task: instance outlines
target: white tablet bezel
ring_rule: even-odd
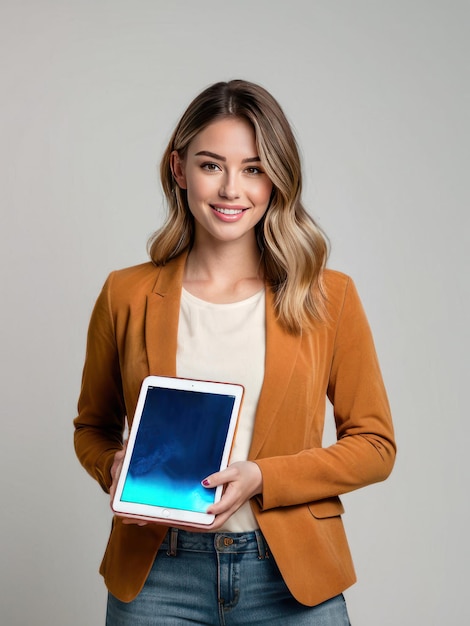
[[[146,399],[149,387],[157,387],[206,393],[234,396],[235,400],[233,406],[219,470],[225,469],[228,464],[238,422],[238,418],[244,394],[244,389],[242,385],[237,384],[172,377],[156,376],[148,376],[143,380],[134,417],[130,431],[123,463],[112,503],[112,508],[116,515],[146,520],[176,526],[186,526],[207,527],[215,520],[215,515],[182,509],[128,502],[121,499]],[[218,486],[215,491],[214,502],[218,502],[222,495],[223,486]]]

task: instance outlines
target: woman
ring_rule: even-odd
[[[245,385],[245,401],[230,466],[225,470],[200,479],[205,487],[224,486],[223,498],[208,510],[217,516],[208,533],[116,518],[101,569],[109,591],[107,625],[114,626],[153,624],[332,625],[350,624],[342,592],[356,580],[341,519],[343,508],[338,495],[387,478],[394,464],[395,448],[390,412],[369,328],[352,280],[343,274],[325,269],[327,249],[323,235],[301,204],[301,170],[297,146],[290,127],[278,103],[262,87],[239,80],[211,85],[191,103],[174,131],[161,163],[161,177],[170,212],[164,226],[152,237],[149,248],[152,262],[110,274],[98,299],[91,319],[75,435],[76,451],[83,466],[112,495],[123,459],[123,434],[126,416],[132,421],[141,381],[150,374],[236,382]],[[333,403],[337,430],[337,443],[321,448],[326,397]]]

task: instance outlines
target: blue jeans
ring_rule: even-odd
[[[168,533],[160,549],[148,578],[141,593],[131,603],[123,603],[109,593],[106,626],[180,626],[184,624],[216,626],[350,626],[346,605],[342,593],[315,607],[308,607],[296,601],[287,588],[261,533],[257,531],[245,533],[195,533],[172,529]]]

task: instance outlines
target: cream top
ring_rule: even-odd
[[[256,410],[264,376],[265,346],[265,292],[262,290],[249,298],[238,302],[226,304],[215,304],[197,298],[183,288],[178,329],[177,362],[177,375],[182,377],[242,384],[246,390],[230,462],[247,460],[252,438]],[[228,532],[243,532],[253,530],[258,527],[248,501],[227,521],[223,528]]]

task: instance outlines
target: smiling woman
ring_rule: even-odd
[[[246,390],[229,466],[224,470],[200,478],[201,489],[223,487],[222,499],[206,509],[216,519],[203,533],[196,527],[181,528],[116,516],[101,570],[108,588],[107,626],[194,624],[347,626],[349,620],[342,592],[356,580],[341,517],[343,508],[338,495],[387,478],[394,464],[395,446],[389,407],[369,327],[352,280],[343,274],[325,269],[327,247],[324,236],[301,203],[301,171],[297,145],[281,107],[265,89],[242,80],[210,86],[191,103],[177,126],[161,161],[161,178],[169,209],[168,218],[148,243],[152,262],[112,273],[98,298],[91,320],[75,436],[76,451],[85,468],[113,495],[122,465],[124,421],[132,419],[142,379],[150,374],[239,383]],[[326,397],[334,404],[337,443],[322,449]],[[149,451],[148,462],[157,464],[160,452]]]
[[[199,141],[199,136],[217,125],[221,121],[245,127],[246,148],[250,144],[253,151],[240,158],[256,159],[256,170],[247,167],[246,171],[271,181],[269,209],[256,224],[254,232],[257,244],[256,275],[261,268],[264,281],[271,285],[274,294],[276,311],[286,328],[295,333],[311,326],[313,320],[322,318],[325,312],[321,278],[327,254],[325,237],[301,203],[301,169],[298,148],[291,128],[280,106],[270,93],[258,85],[235,79],[229,83],[216,83],[197,96],[186,110],[174,132],[163,156],[160,168],[162,183],[170,211],[167,221],[149,242],[149,254],[156,265],[161,265],[190,247],[194,258],[195,224],[184,179],[178,182],[177,175],[184,172],[176,170],[178,160],[184,163],[193,143]],[[211,157],[204,162],[208,168],[222,171],[223,161]],[[207,145],[193,152],[207,151]],[[248,134],[254,138],[254,146],[248,138]],[[216,151],[217,156],[226,156]]]
[[[229,241],[249,239],[255,256],[259,258],[259,251],[254,234],[254,228],[264,215],[269,203],[273,184],[261,167],[256,144],[254,129],[247,121],[239,118],[226,118],[211,124],[199,133],[190,144],[183,158],[175,150],[171,155],[171,164],[174,177],[180,188],[186,190],[189,209],[197,224],[193,247],[210,245],[210,239]],[[240,245],[247,245],[239,241]]]

